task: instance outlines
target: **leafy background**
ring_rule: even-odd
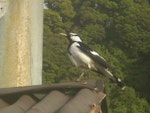
[[[119,77],[123,79],[127,86],[126,91],[121,91],[116,85],[111,83],[104,77],[95,73],[87,70],[84,79],[103,79],[105,83],[106,87],[107,96],[109,112],[112,113],[150,113],[150,70],[150,15],[150,0],[44,0],[48,8],[44,10],[44,25],[43,58],[43,82],[44,84],[64,82],[70,81],[74,81],[78,78],[82,71],[73,66],[70,61],[67,55],[67,49],[68,43],[67,39],[59,35],[59,33],[72,32],[76,32],[81,36],[82,40],[106,59],[112,67],[111,69],[112,73]]]

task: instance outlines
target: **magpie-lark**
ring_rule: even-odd
[[[59,33],[62,35],[66,36],[70,43],[68,47],[68,54],[70,59],[75,66],[81,68],[79,67],[83,68],[87,68],[98,73],[101,73],[106,76],[112,81],[116,83],[117,85],[123,89],[125,88],[125,87],[124,83],[122,83],[121,79],[116,77],[117,76],[115,76],[108,70],[109,66],[105,59],[101,56],[95,51],[90,48],[82,42],[82,41],[78,35],[79,34],[73,33],[64,34],[66,33]]]

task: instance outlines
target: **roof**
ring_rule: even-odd
[[[95,104],[99,106],[99,110],[101,106],[101,108],[103,113],[107,113],[107,105],[105,96],[105,91],[104,84],[102,80],[87,80],[89,81],[76,82],[62,83],[47,85],[41,85],[31,86],[21,87],[5,88],[1,88],[0,91],[0,113],[98,113],[94,111],[94,106],[90,106]]]

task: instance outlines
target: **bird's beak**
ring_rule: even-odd
[[[64,33],[60,33],[60,35],[65,36],[66,36],[68,35]]]

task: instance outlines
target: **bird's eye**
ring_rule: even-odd
[[[77,34],[75,35],[71,35],[74,36],[79,36]]]

